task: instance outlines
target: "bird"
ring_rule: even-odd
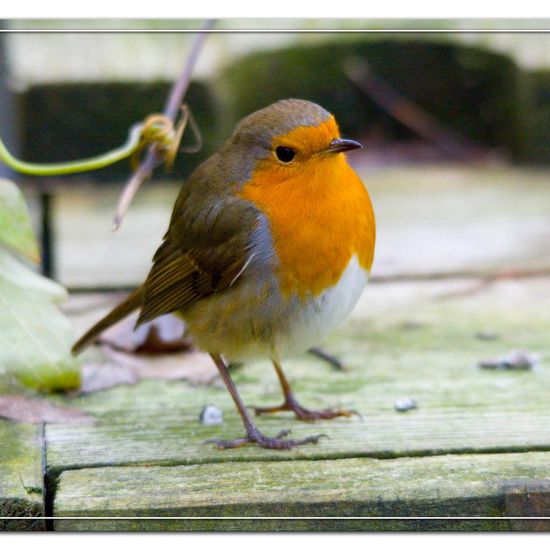
[[[299,439],[289,438],[289,429],[270,438],[258,429],[229,372],[229,364],[257,358],[270,358],[285,396],[282,405],[254,408],[255,416],[291,410],[297,419],[307,421],[351,416],[355,411],[335,409],[311,410],[300,405],[282,368],[282,360],[312,348],[349,315],[367,284],[374,256],[376,233],[374,210],[366,187],[349,163],[345,153],[363,147],[358,141],[342,138],[334,116],[318,104],[302,99],[282,99],[243,118],[223,146],[195,169],[184,183],[174,204],[169,226],[152,260],[152,266],[144,282],[76,342],[71,350],[76,354],[93,342],[102,331],[139,309],[136,327],[161,315],[173,312],[184,320],[189,334],[200,349],[209,353],[242,418],[246,434],[239,438],[208,440],[223,450],[250,444],[270,449],[285,450],[319,441],[323,434]]]

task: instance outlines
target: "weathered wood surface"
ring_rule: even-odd
[[[0,419],[0,530],[42,530],[45,526],[44,521],[39,518],[44,515],[42,489],[42,477],[41,464],[42,460],[41,427],[18,423],[10,422]]]
[[[550,193],[548,170],[517,170],[493,168],[474,169],[463,167],[412,167],[377,170],[364,164],[361,156],[350,155],[350,160],[358,163],[358,168],[373,197],[378,225],[377,249],[372,277],[393,277],[465,274],[492,274],[504,270],[550,270],[550,255],[548,251],[548,236],[550,232]],[[84,287],[117,285],[130,286],[141,283],[150,267],[151,258],[165,231],[177,189],[164,187],[158,182],[141,190],[124,222],[124,226],[115,235],[109,232],[119,189],[111,188],[95,194],[67,188],[56,198],[56,233],[58,240],[58,274],[63,285]]]
[[[355,459],[283,462],[255,462],[164,467],[96,468],[65,472],[60,476],[55,515],[73,518],[54,522],[58,530],[100,530],[113,528],[153,530],[261,530],[266,529],[303,530],[408,529],[429,528],[498,530],[515,528],[517,502],[527,501],[534,490],[525,480],[540,479],[538,489],[550,489],[550,453],[509,453],[493,455],[444,456],[387,460]],[[153,516],[164,519],[94,519],[93,517]],[[457,518],[448,520],[406,519],[414,516],[421,518],[448,516]],[[515,509],[510,508],[509,495],[515,495]],[[549,522],[538,522],[538,529],[550,527]],[[206,519],[213,517],[222,518],[215,521]],[[92,519],[77,519],[85,515]]]
[[[335,405],[357,409],[364,417],[306,424],[286,414],[258,419],[258,424],[268,435],[290,427],[295,438],[323,432],[331,438],[286,453],[249,447],[222,452],[203,442],[212,437],[236,437],[242,433],[241,423],[225,390],[218,385],[191,387],[184,382],[149,381],[64,401],[78,406],[98,417],[95,425],[50,425],[46,427],[48,476],[60,482],[55,497],[56,514],[96,515],[111,512],[124,516],[179,515],[194,505],[184,497],[161,508],[131,498],[124,500],[131,479],[151,475],[141,488],[148,498],[156,494],[154,478],[159,471],[158,499],[162,499],[164,484],[193,483],[191,472],[209,472],[220,490],[208,492],[210,507],[202,514],[234,515],[237,508],[226,505],[226,493],[242,494],[242,507],[256,483],[242,484],[239,472],[255,471],[260,478],[281,472],[280,488],[288,487],[287,477],[297,468],[309,481],[329,470],[345,484],[350,464],[364,472],[365,503],[354,510],[370,511],[378,499],[369,487],[368,474],[375,464],[388,495],[399,490],[410,464],[421,469],[428,456],[443,455],[424,471],[425,478],[417,487],[420,492],[429,476],[445,478],[455,464],[469,465],[456,470],[456,492],[465,496],[459,503],[448,493],[437,493],[428,508],[413,490],[405,507],[388,496],[387,515],[414,514],[430,509],[430,515],[502,515],[508,484],[520,478],[526,482],[546,481],[550,452],[550,413],[548,406],[550,343],[550,278],[500,280],[488,285],[475,279],[371,285],[347,324],[327,340],[327,348],[342,358],[348,370],[340,373],[308,356],[284,363],[296,392],[306,406],[323,407]],[[273,521],[236,523],[197,520],[167,524],[164,528],[223,529],[243,528],[380,529],[388,528],[509,529],[518,524],[493,520],[458,523],[454,520],[417,523],[406,521],[391,524],[359,520],[302,523]],[[281,392],[268,362],[257,362],[236,371],[234,376],[247,405],[279,402]],[[539,353],[540,365],[529,371],[494,371],[479,369],[477,362],[507,353],[514,348]],[[215,404],[223,409],[226,421],[220,426],[203,426],[197,416],[205,404]],[[87,528],[160,528],[159,522],[102,521]],[[108,496],[118,503],[107,510],[99,495],[82,504],[100,485],[113,487]],[[415,398],[419,407],[406,413],[395,412],[394,402],[403,397]],[[470,495],[470,488],[487,477],[495,483],[483,493]],[[482,469],[479,478],[460,477],[483,463],[492,473]],[[348,503],[343,501],[331,508],[334,515],[348,515]],[[84,522],[62,522],[59,529],[86,528]],[[312,511],[305,505],[294,509],[298,516]],[[208,475],[190,492],[200,494]]]
[[[330,439],[284,453],[250,447],[223,452],[202,443],[210,437],[239,437],[243,429],[230,398],[218,382],[208,385],[154,379],[79,397],[57,396],[52,399],[83,409],[98,419],[94,425],[46,425],[47,510],[77,519],[56,519],[55,529],[353,530],[416,529],[550,529],[545,519],[520,520],[510,518],[550,516],[550,413],[547,402],[550,385],[550,190],[545,172],[449,169],[432,168],[374,172],[368,175],[379,221],[379,249],[371,283],[349,321],[327,340],[325,349],[341,357],[347,369],[341,373],[307,354],[283,364],[299,399],[307,407],[341,406],[356,409],[364,417],[307,424],[299,422],[287,413],[257,420],[267,435],[291,427],[294,438],[324,432]],[[70,194],[59,198],[60,273],[70,284],[130,284],[141,279],[164,229],[174,190],[149,189],[132,208],[122,230],[111,239],[101,238],[97,227],[109,229],[115,195],[91,199]],[[235,380],[247,405],[268,405],[282,399],[271,365],[263,360],[234,371]],[[79,332],[110,306],[104,295],[78,295],[66,307]],[[515,348],[537,354],[540,362],[532,371],[480,370],[477,362],[504,355]],[[23,494],[13,471],[0,451],[0,487],[3,495]],[[197,420],[203,405],[214,404],[224,411],[224,424],[206,427]],[[131,519],[155,516],[271,516],[264,520],[242,519],[149,520]],[[27,441],[38,429],[11,423],[6,441]],[[415,398],[419,408],[403,413],[394,411],[396,399]],[[432,516],[440,519],[380,519],[384,516]],[[84,520],[82,516],[102,516],[113,514],[120,519]],[[351,516],[376,515],[377,519],[342,519]],[[479,519],[445,519],[449,514]],[[331,520],[303,519],[330,514]],[[302,519],[275,519],[292,514]],[[30,491],[26,503],[39,495]],[[406,277],[427,279],[395,281]]]

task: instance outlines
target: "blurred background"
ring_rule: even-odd
[[[111,230],[118,198],[132,171],[127,161],[89,174],[50,178],[21,176],[0,165],[0,178],[14,179],[24,192],[42,246],[42,271],[69,289],[69,295],[28,270],[7,248],[29,228],[15,188],[0,182],[0,232],[0,274],[0,443],[0,485],[0,516],[28,507],[31,516],[182,516],[210,510],[218,516],[272,514],[326,513],[338,521],[327,529],[342,529],[341,517],[368,517],[352,529],[388,528],[367,515],[423,516],[418,520],[396,524],[396,529],[527,529],[518,519],[548,509],[549,450],[550,324],[550,31],[550,20],[422,20],[251,19],[216,21],[218,32],[207,36],[186,98],[201,129],[205,145],[198,154],[181,153],[171,174],[161,168],[141,187],[117,232]],[[203,444],[208,438],[242,433],[241,421],[209,357],[195,348],[174,316],[164,316],[135,331],[132,316],[107,331],[78,361],[68,355],[69,345],[145,277],[167,227],[174,200],[189,173],[227,139],[238,119],[251,112],[286,97],[308,98],[334,113],[344,136],[362,141],[364,148],[347,156],[370,191],[377,219],[377,247],[369,285],[347,322],[322,343],[324,351],[338,359],[328,364],[308,353],[284,362],[285,370],[301,403],[319,410],[334,406],[358,411],[366,418],[292,427],[300,437],[322,433],[330,438],[300,451],[286,471],[283,460],[244,449],[226,454]],[[129,127],[163,108],[173,82],[180,76],[197,34],[203,20],[14,20],[1,21],[0,54],[0,135],[18,158],[43,163],[72,160],[103,153],[126,142]],[[279,384],[267,359],[231,371],[245,404],[266,405],[280,400]],[[288,417],[258,418],[260,428],[270,435],[290,426]],[[215,405],[224,416],[225,427],[198,421],[204,406]],[[251,461],[251,479],[235,474],[235,461]],[[41,400],[30,389],[67,391]],[[79,523],[55,521],[46,528],[78,529]],[[99,422],[72,425],[78,418],[83,411]],[[548,529],[548,522],[529,522],[529,529]],[[464,523],[441,523],[444,517],[465,517]],[[285,528],[275,517],[263,525]],[[293,523],[292,529],[308,529],[309,523]],[[430,526],[425,520],[430,514],[439,519]],[[51,403],[66,406],[51,414]]]
[[[223,143],[240,117],[281,98],[298,97],[315,101],[334,113],[345,136],[360,140],[365,148],[349,157],[372,194],[378,220],[379,234],[373,280],[522,273],[535,274],[550,268],[550,35],[539,32],[511,33],[505,29],[539,29],[549,26],[546,20],[290,20],[218,20],[216,28],[234,31],[208,36],[186,98],[204,137],[204,148],[195,155],[181,154],[171,175],[159,168],[153,180],[142,186],[119,232],[110,232],[117,198],[131,171],[126,161],[91,174],[53,178],[21,177],[0,166],[3,175],[20,182],[31,205],[37,232],[42,235],[45,272],[72,290],[126,289],[142,281],[168,223],[172,204],[182,182],[195,167]],[[129,127],[152,112],[161,111],[172,84],[183,68],[194,34],[168,31],[201,28],[202,21],[69,21],[2,21],[8,32],[0,37],[0,126],[3,139],[19,158],[39,162],[70,160],[102,153],[125,142]],[[134,32],[73,32],[77,29],[126,29]],[[36,30],[54,29],[59,32],[15,32],[19,29]]]

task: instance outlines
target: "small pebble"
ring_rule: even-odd
[[[486,369],[517,370],[530,370],[537,366],[539,362],[539,355],[522,350],[513,350],[507,354],[495,359],[480,361],[478,364],[479,368]]]
[[[403,322],[399,324],[399,328],[403,330],[417,330],[425,327],[425,323],[420,322],[416,321],[409,320]]]
[[[199,417],[200,421],[204,424],[209,425],[221,424],[223,421],[223,413],[218,407],[211,405],[206,405],[202,410]]]
[[[399,412],[405,412],[409,410],[417,408],[417,404],[415,400],[407,397],[408,398],[402,398],[395,401],[394,406],[395,410]]]
[[[482,331],[477,333],[476,332],[475,336],[478,340],[487,341],[492,341],[498,339],[498,335],[496,333],[490,332],[484,332]]]

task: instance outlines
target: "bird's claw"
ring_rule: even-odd
[[[236,448],[251,444],[255,444],[261,447],[266,448],[280,450],[288,450],[308,443],[316,444],[323,437],[329,438],[326,434],[321,434],[300,439],[284,439],[290,434],[290,430],[283,430],[274,437],[266,437],[258,431],[251,432],[248,436],[231,440],[209,439],[204,443],[214,443],[218,449],[225,449]]]
[[[292,411],[299,420],[312,421],[330,419],[343,416],[346,417],[357,416],[363,422],[363,416],[358,412],[354,410],[344,410],[335,408],[331,408],[322,410],[310,410],[303,407],[290,395],[281,405],[269,407],[254,407],[254,411],[256,416],[284,411]]]

